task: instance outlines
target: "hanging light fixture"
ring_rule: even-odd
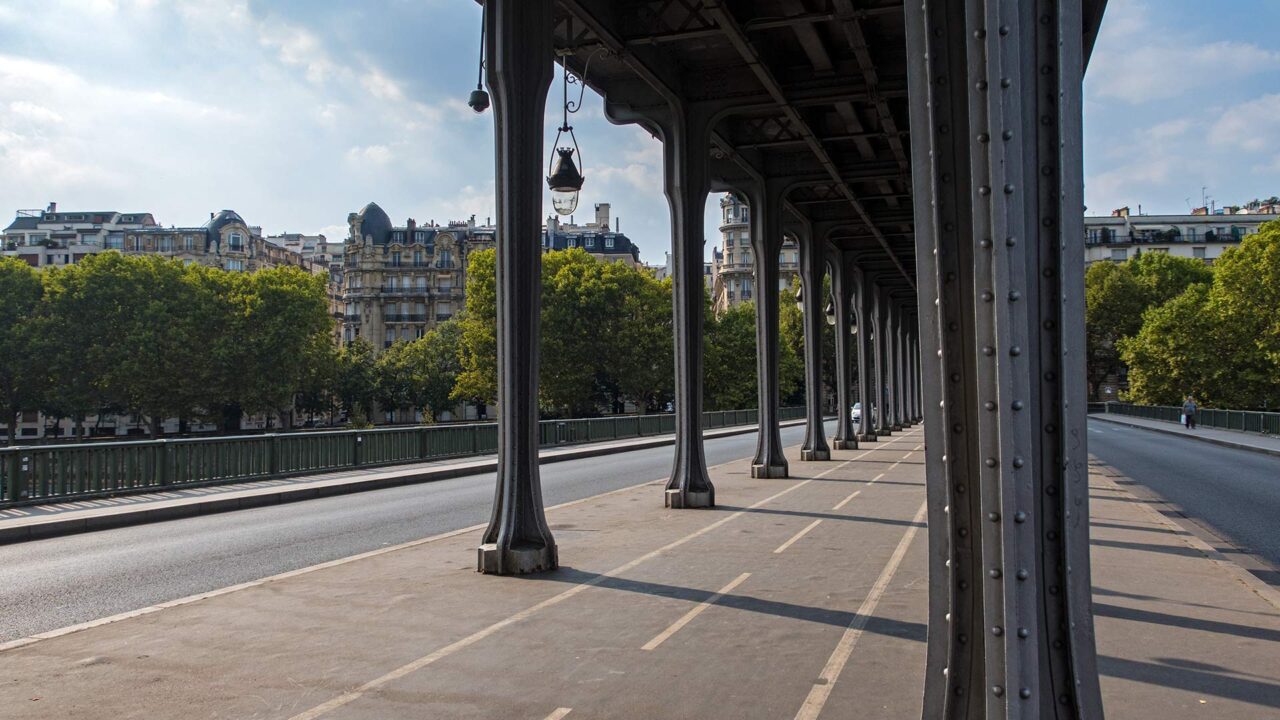
[[[825,308],[825,316],[827,324],[833,326],[836,324],[836,313],[834,303],[830,300]]]
[[[858,326],[856,313],[850,312],[850,331],[851,335],[856,335],[858,331]]]
[[[795,302],[799,310],[803,313],[804,309],[803,300],[803,283],[797,280],[796,285],[797,287],[795,295]]]
[[[565,216],[572,214],[577,206],[580,192],[585,180],[573,158],[576,152],[580,163],[581,155],[573,128],[568,121],[568,116],[580,110],[585,90],[585,80],[591,61],[603,49],[599,49],[588,58],[581,78],[571,72],[566,58],[574,53],[571,49],[558,51],[563,69],[563,120],[553,144],[555,154],[549,167],[548,186],[551,192],[553,209],[560,215]],[[579,85],[579,98],[572,102],[568,96],[570,85]],[[567,133],[573,146],[560,146],[561,137]]]
[[[485,28],[485,14],[487,13],[486,4],[482,3],[482,20],[479,67],[476,90],[471,91],[467,104],[478,114],[483,113],[490,105],[490,97],[483,87]]]

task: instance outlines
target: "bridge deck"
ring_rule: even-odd
[[[477,528],[367,554],[4,650],[0,664],[0,707],[26,718],[551,718],[668,718],[917,717],[924,658],[926,590],[921,434],[917,428],[813,464],[792,457],[792,480],[751,480],[746,459],[713,468],[720,508],[710,511],[668,511],[660,508],[660,480],[550,510],[563,568],[552,575],[522,578],[482,577],[473,571]],[[1280,603],[1276,593],[1164,518],[1099,467],[1094,478],[1095,578],[1103,688],[1112,718],[1280,717]]]

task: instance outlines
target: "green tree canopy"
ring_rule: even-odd
[[[39,399],[44,377],[39,358],[32,351],[34,317],[44,294],[40,276],[34,268],[16,258],[0,257],[0,421],[6,424],[9,445],[16,441],[17,417],[22,411],[32,409]]]

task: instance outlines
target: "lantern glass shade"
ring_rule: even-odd
[[[575,211],[578,203],[579,194],[584,182],[584,178],[578,170],[572,158],[573,148],[557,148],[558,156],[552,170],[552,174],[546,179],[551,193],[553,207],[559,215],[569,215]]]
[[[826,324],[834,326],[836,322],[836,312],[833,302],[829,302],[826,306],[825,310]]]
[[[795,295],[795,302],[799,310],[803,313],[804,308],[803,299],[803,285],[797,281],[797,287]]]
[[[856,314],[850,313],[851,318],[850,323],[850,334],[856,335],[858,331],[858,327]]]

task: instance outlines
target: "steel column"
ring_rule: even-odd
[[[803,315],[806,407],[806,431],[801,450],[801,459],[807,461],[830,460],[830,450],[826,440],[822,410],[823,388],[822,375],[823,363],[822,352],[826,294],[823,289],[826,266],[826,258],[821,239],[817,238],[811,229],[806,229],[798,239],[801,281],[803,285]],[[778,296],[775,283],[774,296]]]
[[[1083,287],[1081,93],[1083,60],[1080,0],[927,0],[906,5],[919,294],[927,464],[930,536],[930,626],[923,718],[1098,720],[1102,717],[1091,613],[1083,354]]]
[[[837,378],[837,428],[833,443],[835,449],[858,449],[856,430],[851,422],[852,388],[853,366],[851,360],[851,342],[854,338],[850,326],[853,319],[856,315],[852,306],[852,280],[850,263],[845,260],[845,253],[829,248],[827,255],[835,307],[835,362]]]
[[[557,549],[544,517],[538,461],[538,396],[543,143],[542,133],[546,94],[553,75],[552,0],[489,0],[486,15],[486,78],[492,94],[495,121],[497,186],[497,291],[498,455],[497,484],[491,518],[478,551],[478,570],[485,573],[513,574],[552,570],[558,566]]]
[[[751,216],[750,235],[755,273],[755,286],[759,424],[757,450],[752,465],[752,477],[767,478],[784,478],[789,476],[789,466],[784,454],[780,434],[778,413],[780,402],[778,382],[779,351],[779,254],[783,240],[782,225],[782,186],[771,181],[752,184],[749,193]]]
[[[856,337],[857,343],[857,364],[859,392],[859,401],[861,405],[861,413],[857,428],[857,441],[862,442],[875,442],[877,438],[876,425],[872,418],[872,408],[876,396],[875,391],[876,376],[875,369],[877,353],[874,341],[875,331],[873,275],[856,266],[856,261],[852,266],[855,283],[854,293],[854,304],[858,319],[859,331]]]
[[[889,324],[888,311],[888,294],[885,288],[876,286],[874,298],[876,306],[875,311],[876,318],[874,343],[876,348],[875,367],[875,404],[877,436],[892,436],[892,413],[888,406],[889,391],[888,386],[888,367],[889,363],[888,350]]]
[[[673,470],[665,490],[665,505],[674,508],[702,508],[715,506],[714,487],[707,472],[703,440],[703,339],[704,333],[703,216],[710,185],[708,167],[709,121],[703,113],[675,108],[670,121],[663,124],[665,190],[671,214],[673,246],[673,304],[674,322],[676,443]]]

